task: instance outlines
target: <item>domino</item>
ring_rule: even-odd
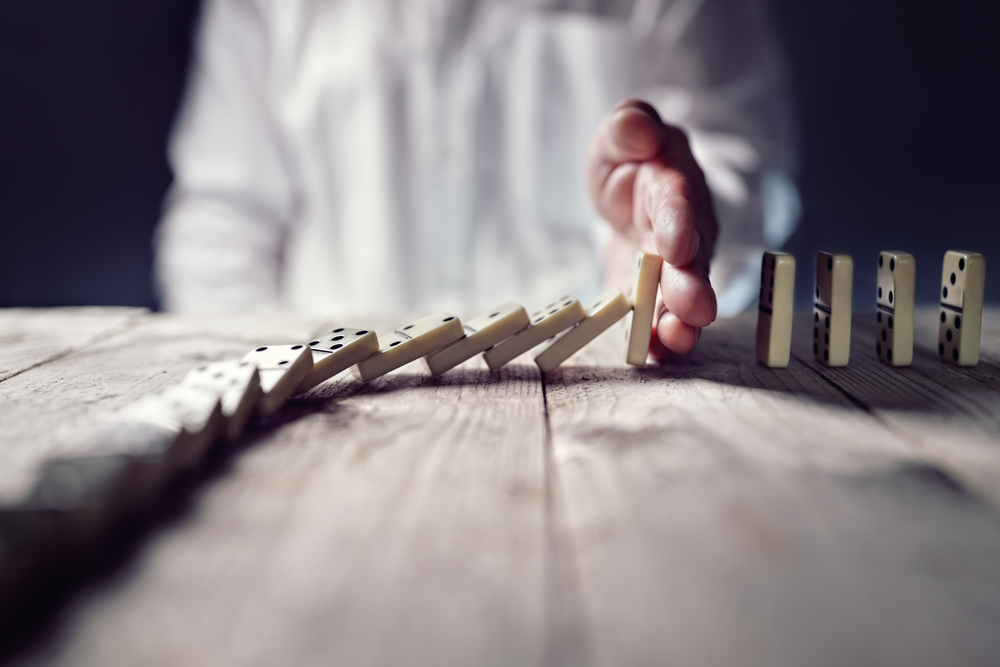
[[[312,369],[296,390],[296,394],[303,393],[379,352],[379,343],[377,335],[372,330],[341,327],[335,329],[321,339],[310,342],[309,346],[312,351],[313,364]]]
[[[535,362],[543,372],[550,372],[579,350],[592,341],[631,311],[632,303],[616,288],[605,293],[587,309],[587,317],[548,346],[535,357]]]
[[[524,307],[509,301],[464,323],[465,336],[454,343],[425,357],[424,362],[432,375],[439,375],[453,368],[463,362],[520,332],[529,326],[530,320]]]
[[[813,349],[816,359],[828,366],[834,367],[845,366],[849,362],[852,306],[853,272],[853,261],[850,255],[821,252],[817,254],[815,298],[814,303],[814,338]]]
[[[794,293],[796,266],[795,257],[789,254],[766,252],[763,255],[756,335],[756,353],[759,363],[772,368],[785,368],[789,364],[794,304]]]
[[[944,256],[942,271],[941,304],[938,353],[943,360],[959,366],[974,366],[978,363],[981,339],[981,328],[985,281],[985,259],[983,255],[964,251],[947,251]]]
[[[877,312],[876,353],[881,361],[892,366],[907,366],[911,364],[913,355],[914,300],[915,296],[916,265],[914,257],[908,253],[896,251],[881,251],[878,260],[876,303]]]
[[[357,377],[364,381],[372,380],[451,344],[463,337],[464,330],[459,319],[447,313],[439,312],[423,318],[394,332],[382,340],[379,352],[358,363],[352,370]]]
[[[483,356],[490,370],[496,370],[523,353],[583,320],[586,316],[586,311],[575,296],[567,295],[531,315],[531,324],[525,329],[499,344],[486,351]]]
[[[279,345],[261,346],[244,356],[242,360],[255,364],[258,370],[262,392],[260,403],[260,410],[265,415],[271,415],[280,407],[289,396],[293,395],[312,369],[313,359],[311,349],[304,345]]]
[[[663,259],[659,255],[638,251],[637,261],[631,299],[632,309],[626,318],[625,350],[626,363],[636,366],[644,366],[647,360],[656,304],[656,299]]]
[[[220,398],[223,415],[226,421],[225,428],[225,437],[230,442],[236,440],[241,434],[250,416],[259,403],[262,395],[259,373],[255,365],[247,361],[232,360],[212,363],[191,370],[180,384],[210,391]]]

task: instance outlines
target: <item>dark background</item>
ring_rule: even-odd
[[[997,200],[1000,165],[997,134],[1000,3],[863,0],[820,1],[772,0],[774,17],[791,62],[804,146],[804,167],[800,180],[804,204],[803,224],[786,249],[799,256],[798,302],[809,303],[815,251],[821,248],[855,255],[855,303],[869,305],[878,250],[900,249],[912,252],[918,260],[918,301],[935,302],[942,254],[950,247],[980,251],[988,258],[987,299],[1000,301],[1000,230]],[[0,263],[0,306],[115,305],[157,305],[151,281],[151,237],[170,178],[163,151],[184,80],[198,0],[4,0],[0,5],[0,229],[4,253]]]

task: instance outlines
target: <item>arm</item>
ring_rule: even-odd
[[[175,178],[157,234],[156,270],[164,307],[169,310],[216,311],[279,306],[279,284],[283,241],[295,212],[295,193],[287,159],[268,104],[266,8],[252,0],[211,0],[205,5],[187,91],[167,153]]]
[[[655,251],[666,259],[661,277],[662,300],[652,354],[661,357],[668,350],[684,354],[694,346],[701,328],[714,320],[719,304],[708,277],[710,265],[722,286],[723,306],[730,312],[744,307],[757,292],[758,254],[765,241],[762,184],[775,174],[787,173],[793,154],[791,124],[782,85],[782,72],[758,4],[747,0],[675,0],[655,17],[633,16],[634,59],[632,88],[653,104],[625,101],[606,117],[590,143],[587,181],[596,207],[616,231],[608,248],[607,277],[612,284],[627,286],[636,248]],[[780,244],[791,230],[794,219],[766,238],[769,244]],[[717,252],[725,262],[711,262]]]

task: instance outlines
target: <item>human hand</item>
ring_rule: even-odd
[[[654,252],[664,258],[660,279],[660,297],[654,319],[655,335],[651,337],[650,355],[659,360],[671,352],[685,354],[693,348],[699,337],[701,328],[715,320],[717,307],[715,294],[708,279],[709,266],[718,232],[718,224],[704,175],[693,156],[686,136],[682,130],[664,123],[650,104],[629,99],[621,103],[602,121],[591,142],[588,153],[587,178],[590,194],[598,211],[612,226],[614,231],[606,259],[607,283],[629,290],[637,250]]]

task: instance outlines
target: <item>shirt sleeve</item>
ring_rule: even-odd
[[[156,236],[156,277],[164,309],[184,311],[217,311],[268,308],[280,305],[280,281],[283,244],[293,218],[296,199],[287,157],[268,102],[268,59],[267,8],[253,0],[208,0],[203,10],[186,94],[168,148],[168,159],[175,177]]]
[[[702,167],[715,200],[721,231],[711,276],[718,295],[720,316],[734,315],[752,302],[758,291],[760,251],[766,246],[779,247],[794,230],[799,213],[798,194],[793,181],[797,154],[796,128],[789,98],[785,68],[764,7],[757,0],[677,0],[657,2],[639,0],[633,12],[631,30],[636,40],[634,89],[655,106],[665,121],[687,130],[694,155]]]

